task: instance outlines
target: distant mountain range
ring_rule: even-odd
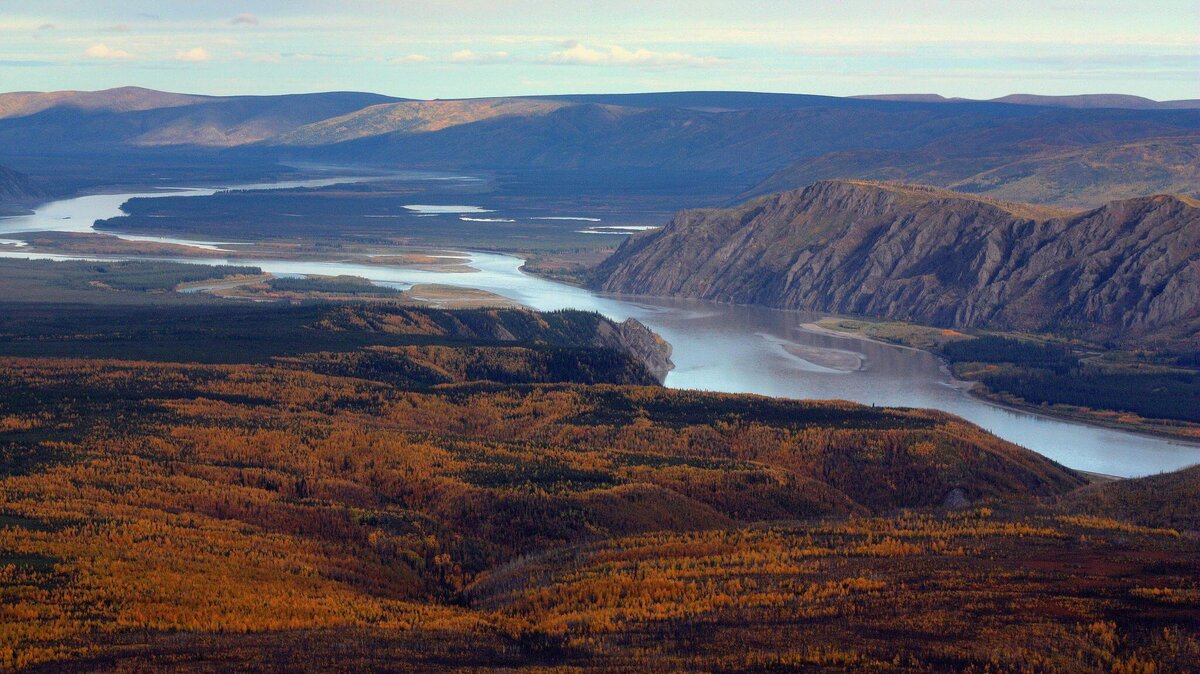
[[[53,108],[69,108],[82,111],[105,112],[127,112],[184,106],[222,100],[218,97],[171,93],[136,87],[124,87],[114,89],[94,91],[20,92],[0,93],[0,118],[24,117]]]
[[[824,181],[799,190],[758,198],[735,208],[681,211],[665,228],[630,238],[596,271],[595,286],[606,291],[664,296],[679,296],[774,307],[896,319],[941,326],[1053,332],[1121,343],[1200,345],[1200,203],[1190,199],[1164,195],[1117,201],[1082,213],[1004,202],[927,187],[847,181]]]
[[[913,96],[847,98],[744,92],[683,92],[419,101],[348,92],[268,96],[209,97],[126,88],[106,91],[0,94],[0,163],[54,175],[45,157],[117,156],[124,162],[176,153],[200,154],[229,160],[334,162],[451,169],[539,172],[552,179],[570,172],[599,183],[617,175],[651,175],[703,185],[715,204],[792,188],[831,178],[918,182],[1007,199],[1078,207],[1098,205],[1106,200],[1155,192],[1200,193],[1200,110],[1183,100],[1162,103],[1126,96],[1050,97],[1015,96],[981,102]]]
[[[742,193],[741,199],[788,190],[821,180],[842,177],[936,185],[957,191],[990,196],[998,199],[1082,208],[1099,205],[1107,201],[1158,193],[1171,193],[1200,196],[1200,134],[1187,133],[1128,140],[1104,140],[1112,130],[1079,127],[1080,138],[1095,131],[1095,137],[1079,144],[1063,138],[1071,133],[1069,129],[1041,130],[1042,136],[996,143],[992,132],[953,135],[913,151],[860,149],[831,152],[786,166]]]
[[[0,93],[0,138],[11,154],[60,153],[107,150],[125,147],[144,148],[186,146],[221,148],[263,141],[308,124],[358,110],[371,105],[399,100],[375,94],[346,92],[268,96],[211,97],[168,93],[134,87],[127,87],[96,92]]]
[[[997,98],[984,100],[961,98],[949,98],[934,94],[885,94],[858,96],[853,98],[872,100],[922,102],[933,103],[962,102],[984,102],[1051,107],[1081,108],[1106,108],[1151,110],[1200,109],[1200,99],[1157,101],[1143,97],[1121,94],[1098,94],[1054,96],[1027,94],[1013,94]]]

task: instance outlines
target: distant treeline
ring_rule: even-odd
[[[1010,363],[1026,367],[1046,368],[1058,372],[1066,371],[1078,365],[1078,359],[1062,346],[994,336],[985,336],[974,339],[950,342],[943,348],[944,356],[952,362]]]
[[[46,294],[57,288],[85,288],[98,283],[117,290],[142,291],[170,290],[182,283],[196,282],[236,275],[261,274],[259,267],[245,266],[194,264],[163,261],[99,261],[69,260],[65,261],[12,259],[0,261],[0,283],[7,285],[10,280],[35,281],[46,287]]]
[[[262,273],[259,267],[223,265],[201,265],[169,262],[145,263],[111,262],[113,263],[97,263],[82,270],[101,275],[102,282],[111,287],[133,291],[170,290],[183,283],[190,283],[238,275],[253,275]]]
[[[1083,362],[1063,346],[994,336],[985,336],[975,339],[952,342],[943,347],[943,354],[952,364],[985,363],[997,366],[976,371],[971,376],[992,390],[1017,396],[1033,404],[1062,404],[1130,412],[1149,418],[1200,422],[1200,373],[1160,371],[1148,372],[1119,372]]]
[[[1200,375],[1180,373],[1160,374],[1127,374],[1077,370],[1064,374],[1047,373],[1033,370],[984,376],[981,381],[991,389],[1014,394],[1034,404],[1064,404],[1132,412],[1144,417],[1180,420],[1200,423]]]
[[[273,290],[297,292],[316,292],[361,295],[399,295],[402,291],[392,287],[375,285],[368,280],[360,277],[343,275],[334,277],[280,277],[269,279],[268,284]]]

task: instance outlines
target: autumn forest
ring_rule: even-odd
[[[297,307],[185,306],[140,312],[135,307],[6,305],[0,414],[0,667],[25,671],[178,670],[336,671],[489,669],[543,671],[714,671],[834,669],[843,671],[1184,672],[1200,660],[1200,547],[1196,546],[1195,470],[1178,484],[1098,483],[942,412],[665,390],[633,352],[599,338],[608,322],[594,314],[317,303]],[[209,363],[194,357],[198,325],[206,338],[230,346]],[[115,355],[136,339],[136,359]]]

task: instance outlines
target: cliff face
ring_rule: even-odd
[[[28,200],[39,196],[39,191],[32,185],[28,176],[0,165],[0,204],[11,202],[19,202]]]
[[[826,180],[803,189],[760,198],[733,209],[682,211],[664,229],[632,238],[596,270],[595,286],[612,292],[693,297],[782,308],[883,317],[945,326],[1052,331],[1117,342],[1146,338],[1193,342],[1200,323],[1200,208],[1195,202],[1166,195],[1112,202],[1098,209],[1073,215],[926,188]]]
[[[0,216],[17,215],[30,212],[29,208],[42,196],[42,192],[34,186],[28,176],[0,165]]]
[[[645,325],[633,318],[617,323],[597,313],[575,310],[541,313],[523,309],[442,310],[408,307],[363,307],[348,306],[335,308],[317,324],[324,330],[361,330],[396,334],[444,337],[453,339],[540,343],[559,347],[607,349],[618,351],[645,368],[645,372],[661,384],[674,365],[670,359],[671,345]]]
[[[670,358],[672,351],[671,345],[645,325],[632,317],[619,324],[614,323],[606,319],[600,322],[597,327],[596,346],[617,349],[629,354],[644,365],[649,372],[661,383],[665,381],[666,375],[675,367]]]

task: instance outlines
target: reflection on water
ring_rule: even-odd
[[[996,406],[976,399],[955,386],[937,358],[921,351],[806,330],[802,327],[819,316],[697,301],[609,296],[523,274],[518,258],[488,253],[464,253],[478,273],[453,273],[430,268],[407,269],[340,262],[235,259],[227,260],[171,258],[187,262],[253,265],[275,274],[355,275],[399,287],[429,283],[476,288],[496,293],[539,310],[573,308],[596,311],[617,320],[633,317],[648,325],[673,345],[676,368],[667,376],[667,386],[799,398],[840,399],[875,405],[937,408],[961,416],[1006,439],[1032,449],[1073,468],[1122,476],[1145,475],[1200,463],[1200,446],[1057,420]],[[113,217],[129,194],[89,196],[50,204],[35,215],[0,220],[0,233],[30,231],[29,223],[70,222],[68,231],[89,231],[94,219]],[[61,259],[65,256],[30,254],[6,245],[0,256]],[[828,366],[861,361],[861,369]]]

